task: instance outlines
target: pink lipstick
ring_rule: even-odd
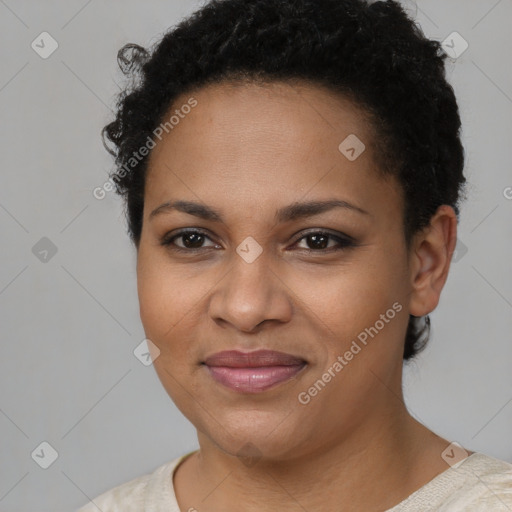
[[[243,352],[232,350],[220,352],[208,357],[204,362],[210,374],[214,380],[235,391],[247,393],[258,393],[266,390],[278,384],[289,380],[299,373],[306,365],[306,361],[290,354],[267,350],[260,350],[252,352]]]

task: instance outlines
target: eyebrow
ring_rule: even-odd
[[[329,200],[304,202],[300,203],[294,203],[280,209],[276,213],[275,218],[278,222],[283,223],[298,219],[317,215],[336,208],[342,208],[357,212],[362,214],[371,216],[371,214],[365,210],[344,200],[334,199]],[[174,211],[178,211],[207,220],[217,222],[223,222],[222,215],[216,210],[208,206],[196,202],[179,200],[177,201],[169,201],[159,206],[149,214],[149,218],[151,219],[158,215]]]

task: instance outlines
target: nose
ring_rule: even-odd
[[[257,332],[266,323],[285,323],[290,321],[293,309],[289,291],[285,283],[270,266],[269,261],[263,254],[253,262],[249,263],[235,253],[233,259],[231,268],[213,291],[209,303],[209,315],[218,324],[224,327],[228,325],[237,330],[247,333]]]

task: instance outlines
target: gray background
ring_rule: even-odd
[[[144,473],[196,447],[195,431],[169,400],[151,366],[143,366],[132,352],[145,336],[138,315],[135,273],[135,253],[126,235],[121,202],[112,191],[101,201],[94,198],[91,190],[103,184],[113,163],[102,147],[99,132],[108,119],[121,78],[116,65],[116,50],[129,41],[149,46],[167,29],[201,4],[192,0],[112,1],[88,0],[58,1],[0,0],[1,63],[0,75],[1,162],[0,219],[1,240],[0,301],[2,351],[0,361],[0,512],[72,510],[105,490]],[[455,89],[461,110],[467,159],[466,174],[471,184],[459,228],[459,250],[438,308],[432,315],[433,337],[426,351],[405,369],[404,386],[408,407],[417,418],[439,434],[472,449],[512,462],[512,340],[512,285],[510,269],[512,258],[511,188],[512,78],[510,67],[512,0],[424,0],[405,4],[429,37],[440,40],[457,30],[470,45],[459,58],[448,61],[448,76]],[[48,31],[60,46],[48,59],[42,59],[30,46],[42,31]],[[45,440],[59,452],[56,461],[45,471],[30,455]],[[31,250],[45,236],[58,248],[41,262]]]

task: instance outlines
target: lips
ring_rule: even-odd
[[[205,361],[206,365],[212,367],[219,367],[246,368],[251,367],[255,368],[273,366],[291,366],[301,364],[306,362],[302,359],[292,355],[280,352],[267,350],[260,350],[253,352],[242,352],[233,350],[220,352],[208,357]]]
[[[214,380],[235,391],[249,393],[259,393],[295,377],[307,364],[304,359],[288,354],[276,351],[262,350],[251,352],[242,352],[233,350],[220,352],[208,357],[203,363],[208,370],[210,375]]]

